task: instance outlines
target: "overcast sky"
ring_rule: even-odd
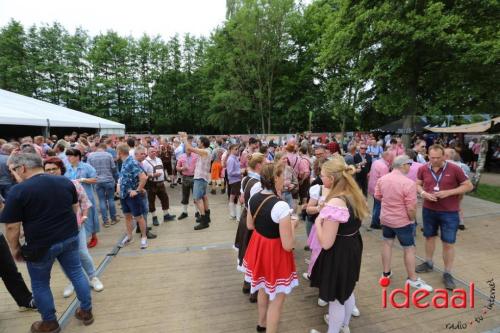
[[[21,22],[26,28],[34,24],[60,22],[71,34],[78,25],[87,30],[92,36],[108,30],[113,30],[124,36],[132,35],[137,37],[145,33],[152,36],[159,35],[167,39],[177,33],[181,35],[188,33],[199,36],[201,35],[208,36],[213,29],[222,24],[225,18],[225,0],[106,0],[0,0],[0,26],[5,26],[11,18]]]

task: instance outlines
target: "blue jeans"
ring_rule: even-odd
[[[316,221],[313,221],[309,215],[306,215],[305,221],[306,233],[307,237],[309,237],[309,235],[313,226],[315,222]]]
[[[392,240],[397,237],[400,244],[403,248],[415,246],[414,234],[415,228],[415,224],[413,222],[403,227],[394,228],[383,225],[382,228],[383,240]]]
[[[116,219],[116,210],[114,198],[114,192],[115,185],[114,180],[110,182],[98,183],[96,185],[96,190],[99,201],[99,205],[102,218],[103,222],[108,222],[108,207],[111,220],[112,219]]]
[[[293,197],[291,193],[292,192],[283,191],[282,194],[282,199],[286,202],[287,202],[290,208],[294,208],[294,204]]]
[[[142,201],[143,217],[147,225],[147,218],[149,210],[149,203],[147,195],[143,195]]]
[[[460,220],[458,211],[454,212],[435,211],[424,207],[422,211],[423,219],[424,237],[428,238],[437,236],[438,232],[438,229],[440,229],[441,240],[446,243],[450,244],[454,244],[456,241],[456,236]]]
[[[372,226],[380,226],[380,219],[381,205],[381,201],[380,201],[373,197],[374,201],[372,215],[371,227]]]
[[[95,272],[95,268],[92,257],[90,255],[87,245],[86,231],[84,226],[81,226],[79,232],[79,254],[83,269],[87,275],[89,280],[90,280],[96,276]]]
[[[33,295],[39,311],[44,321],[53,320],[57,320],[53,295],[50,288],[50,280],[52,267],[56,258],[65,273],[70,280],[75,288],[78,299],[81,303],[82,310],[92,310],[90,289],[88,281],[83,272],[79,252],[79,236],[76,235],[61,242],[52,245],[38,262],[27,262],[28,271],[30,275]]]

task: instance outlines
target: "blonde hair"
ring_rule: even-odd
[[[282,158],[282,157],[286,155],[286,153],[281,151],[280,152],[276,152],[274,159],[275,162],[279,162]]]
[[[248,166],[252,169],[254,170],[257,164],[261,164],[263,163],[265,159],[265,155],[260,153],[253,153],[250,157],[248,161]]]
[[[355,216],[361,220],[368,216],[368,209],[365,197],[352,175],[355,174],[356,170],[354,166],[346,164],[344,158],[341,156],[337,156],[332,159],[322,164],[322,172],[329,177],[333,177],[333,183],[329,193],[326,199],[326,202],[336,197],[345,196],[354,211]]]

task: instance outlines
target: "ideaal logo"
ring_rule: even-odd
[[[457,288],[450,292],[445,289],[436,289],[433,296],[430,299],[426,298],[432,294],[428,291],[423,289],[417,289],[410,294],[410,287],[407,283],[404,289],[395,289],[387,296],[387,288],[390,284],[390,279],[386,277],[382,277],[378,282],[382,288],[382,308],[388,308],[388,300],[393,308],[409,308],[411,302],[416,308],[426,308],[431,306],[437,309],[449,308],[450,307],[457,309],[467,308],[467,303],[469,308],[473,309],[475,305],[474,283],[470,282],[468,290]],[[446,323],[445,328],[450,330],[465,329],[472,327],[475,323],[477,324],[484,320],[484,316],[493,309],[495,302],[495,284],[493,279],[486,281],[490,287],[490,296],[487,305],[482,308],[482,312],[472,320],[466,321],[460,321],[453,323]],[[398,295],[404,296],[403,302],[399,303],[394,299]]]
[[[390,292],[389,297],[387,294],[387,288],[390,284],[390,279],[386,277],[382,277],[379,282],[383,290],[382,297],[382,307],[387,309],[388,299],[393,308],[410,308],[410,301],[416,308],[426,308],[432,305],[435,309],[449,308],[451,303],[451,308],[467,308],[467,302],[470,308],[474,308],[475,303],[474,288],[474,282],[470,283],[468,292],[464,289],[455,289],[450,293],[445,289],[436,289],[429,303],[426,298],[432,293],[424,289],[417,289],[410,294],[410,286],[407,282],[404,289],[397,289],[397,288]],[[396,295],[403,295],[405,300],[401,303],[397,303],[395,299]]]
[[[490,311],[492,310],[495,304],[496,295],[495,294],[496,290],[495,289],[495,284],[493,279],[486,281],[490,288],[490,295],[488,299],[488,303],[482,308],[482,312],[472,320],[461,322],[463,321],[459,321],[454,323],[447,323],[444,327],[450,330],[454,330],[472,328],[473,325],[478,324],[484,320],[484,316]]]

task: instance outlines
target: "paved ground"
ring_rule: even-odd
[[[481,176],[480,183],[485,184],[500,186],[500,174],[496,173],[482,173]]]
[[[190,218],[179,222],[170,222],[154,228],[159,238],[150,242],[148,250],[140,250],[138,240],[108,259],[110,264],[102,268],[101,277],[106,289],[100,293],[93,293],[94,312],[96,320],[92,326],[84,327],[72,317],[71,306],[73,299],[62,299],[62,291],[67,282],[57,264],[53,271],[52,286],[59,315],[65,326],[64,332],[142,332],[255,332],[257,309],[241,292],[242,274],[236,271],[236,254],[232,247],[237,223],[228,219],[225,196],[211,196],[213,221],[210,228],[202,231],[193,231],[193,210],[190,206]],[[448,331],[446,324],[468,325],[465,332],[483,332],[500,327],[500,311],[498,302],[478,323],[473,320],[481,314],[491,290],[485,281],[492,279],[498,284],[500,280],[500,205],[473,198],[466,197],[463,203],[467,230],[458,234],[455,276],[465,283],[476,282],[475,309],[382,309],[381,304],[382,291],[377,282],[381,272],[380,255],[380,232],[362,229],[364,249],[361,279],[356,289],[356,301],[362,316],[351,320],[351,332],[433,332]],[[326,310],[317,306],[317,292],[301,279],[300,285],[286,301],[280,328],[281,332],[308,332],[313,327],[325,333],[327,328],[321,319]],[[0,283],[0,333],[28,333],[31,323],[39,318],[37,313],[20,313],[4,286]],[[96,266],[100,265],[123,234],[124,226],[122,222],[101,232],[99,247],[92,250]],[[389,289],[402,287],[405,279],[401,250],[395,247],[393,259],[393,281]],[[295,255],[300,274],[305,270],[304,260],[308,254],[302,250],[305,242],[304,226],[300,225]],[[420,276],[436,288],[442,287],[439,271]],[[417,254],[423,257],[423,238],[420,232],[417,238]],[[180,201],[179,190],[169,190],[172,204]],[[438,245],[435,261],[438,268],[442,266],[441,249]],[[30,283],[25,265],[19,265],[24,277]],[[180,206],[175,204],[172,208],[173,213],[180,213]]]

